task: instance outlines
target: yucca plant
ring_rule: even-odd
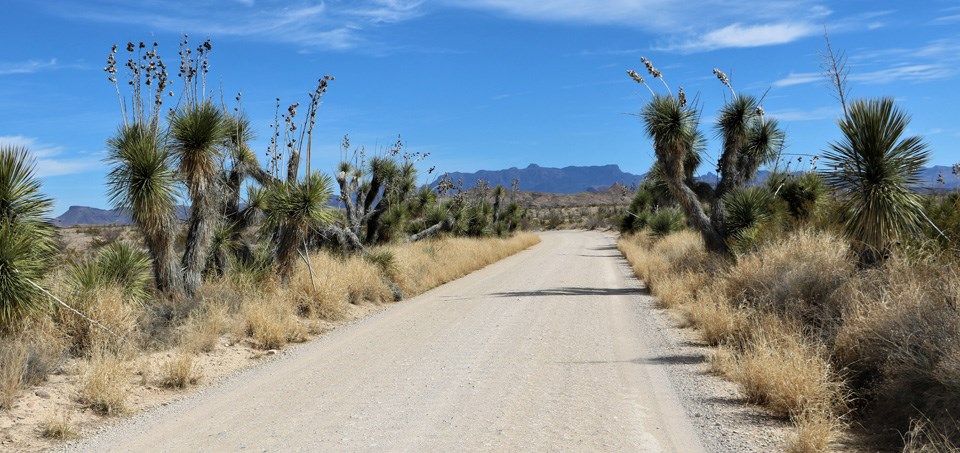
[[[176,158],[180,175],[186,186],[191,203],[189,224],[182,264],[184,271],[184,289],[188,295],[194,295],[199,288],[203,271],[206,263],[214,228],[216,224],[215,194],[222,156],[222,147],[229,139],[229,125],[224,112],[210,101],[190,101],[172,114],[169,125],[172,150]]]
[[[772,160],[782,147],[784,137],[775,121],[766,119],[758,100],[750,96],[737,95],[725,73],[715,68],[714,73],[723,85],[729,89],[732,97],[723,107],[718,115],[717,132],[722,141],[722,147],[717,167],[720,179],[715,190],[693,182],[692,176],[698,164],[704,141],[698,129],[698,110],[689,104],[681,87],[676,96],[656,94],[648,87],[653,97],[642,109],[640,116],[645,124],[648,136],[653,139],[658,176],[668,188],[673,198],[682,209],[691,225],[701,234],[708,249],[721,253],[728,253],[726,239],[730,237],[725,218],[725,209],[714,205],[709,219],[701,200],[715,203],[734,190],[745,185],[756,173],[760,166]],[[655,68],[649,60],[642,59],[651,75],[663,82],[662,73]],[[646,85],[642,77],[634,71],[627,72],[637,82]]]
[[[266,208],[267,224],[271,227],[265,230],[277,232],[278,241],[275,252],[278,272],[283,279],[288,279],[292,273],[299,249],[305,245],[305,240],[310,228],[320,228],[334,219],[334,211],[328,207],[332,194],[332,181],[328,176],[315,172],[303,181],[291,181],[275,185],[269,190]]]
[[[135,301],[144,301],[148,295],[148,285],[150,280],[151,262],[148,254],[131,244],[123,242],[115,242],[99,250],[97,254],[93,259],[74,263],[70,271],[69,276],[70,283],[77,292],[91,292],[96,291],[106,285],[110,285],[120,288],[126,297]]]
[[[724,197],[722,208],[725,212],[727,230],[730,237],[734,237],[743,231],[753,227],[769,218],[772,212],[773,195],[763,187],[741,187],[733,190]]]
[[[182,278],[175,254],[174,243],[177,227],[176,208],[177,190],[177,177],[172,167],[173,159],[158,131],[152,127],[139,122],[121,126],[115,135],[107,141],[108,153],[106,161],[113,166],[107,178],[108,198],[112,207],[130,212],[133,221],[142,234],[152,261],[154,279],[157,289],[163,293],[175,294],[182,292]]]
[[[844,138],[831,144],[824,155],[829,170],[822,173],[828,187],[835,192],[846,215],[844,225],[846,233],[861,247],[863,260],[867,262],[876,262],[884,257],[892,244],[907,235],[918,234],[923,224],[924,218],[920,195],[913,190],[921,184],[920,172],[930,156],[927,147],[919,136],[903,137],[910,120],[907,114],[897,107],[891,97],[866,100],[857,100],[848,105],[848,114],[838,122]]]
[[[41,193],[41,186],[34,173],[34,162],[25,148],[13,146],[0,146],[0,329],[5,328],[24,316],[37,311],[46,306],[36,285],[51,267],[51,261],[56,251],[56,231],[48,216],[52,206],[52,200]]]
[[[686,224],[683,212],[679,209],[675,207],[659,208],[651,213],[647,222],[647,225],[650,229],[651,234],[656,237],[662,237],[674,232],[680,231],[684,229]]]

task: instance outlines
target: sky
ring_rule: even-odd
[[[625,172],[645,173],[653,161],[652,145],[636,115],[651,95],[625,75],[628,68],[646,74],[639,57],[650,58],[673,93],[682,85],[689,97],[697,97],[702,108],[702,128],[712,140],[701,173],[712,170],[719,146],[712,123],[728,92],[712,74],[713,67],[725,71],[737,92],[763,96],[766,115],[779,119],[786,134],[786,153],[792,158],[819,154],[840,135],[835,121],[842,110],[819,74],[826,27],[834,48],[847,54],[851,98],[890,96],[912,116],[909,135],[921,135],[930,148],[932,166],[960,163],[960,89],[960,1],[888,1],[722,0],[249,0],[3,0],[0,9],[0,144],[27,146],[33,153],[45,193],[55,199],[55,216],[74,204],[107,208],[105,143],[122,121],[117,94],[103,71],[112,44],[120,45],[119,61],[127,41],[159,42],[159,52],[174,73],[178,65],[177,44],[186,32],[194,46],[211,39],[209,95],[231,101],[238,91],[258,135],[252,146],[264,160],[278,97],[283,109],[295,102],[305,103],[320,76],[334,76],[318,113],[312,167],[332,171],[339,160],[343,134],[372,153],[382,152],[400,136],[409,150],[431,154],[419,164],[423,183],[436,177],[426,172],[494,170],[514,167],[618,164]],[[652,82],[651,87],[664,93],[667,88]]]

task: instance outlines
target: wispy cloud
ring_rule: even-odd
[[[819,73],[813,72],[801,72],[799,73],[790,73],[787,77],[775,81],[772,85],[773,87],[778,88],[790,86],[807,84],[823,80],[823,76]]]
[[[892,48],[851,52],[849,56],[849,81],[870,84],[882,84],[896,82],[904,82],[917,83],[950,79],[960,75],[956,65],[960,64],[960,41],[949,39],[936,39],[918,47],[910,48]],[[824,81],[823,76],[817,72],[796,72],[776,81],[771,85],[778,88]]]
[[[108,23],[133,24],[147,26],[159,31],[217,36],[240,36],[266,41],[292,43],[313,49],[348,50],[371,44],[366,32],[380,25],[403,21],[420,16],[422,0],[362,0],[347,2],[316,2],[304,0],[236,0],[238,7],[226,8],[219,2],[177,0],[163,1],[149,0],[120,4],[111,1],[97,0],[78,5],[60,0],[52,11],[66,17]]]
[[[21,74],[28,74],[57,67],[57,60],[54,58],[45,61],[41,60],[32,60],[21,62],[14,62],[6,63],[0,62],[0,75]]]
[[[466,8],[496,11],[512,17],[527,20],[613,25],[635,28],[654,33],[663,44],[656,46],[658,50],[696,52],[735,47],[751,47],[782,44],[820,32],[817,25],[833,11],[810,0],[770,0],[759,9],[754,1],[732,0],[720,3],[713,0],[688,0],[681,3],[661,0],[442,0],[446,4]],[[793,18],[792,22],[784,22],[783,17]]]
[[[660,47],[658,50],[671,51],[677,51],[687,53],[707,51],[726,48],[743,48],[785,44],[801,38],[818,34],[822,31],[810,23],[792,23],[786,22],[752,25],[746,25],[735,23],[703,34],[691,40]]]
[[[36,160],[35,172],[38,177],[58,176],[82,173],[97,168],[100,164],[100,156],[95,153],[73,153],[76,157],[67,157],[63,147],[43,143],[34,138],[18,135],[0,136],[0,146],[14,146],[27,148]]]

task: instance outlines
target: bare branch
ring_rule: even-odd
[[[835,52],[832,46],[826,26],[824,26],[824,37],[826,44],[826,52],[818,52],[822,59],[820,66],[822,75],[827,79],[828,86],[833,92],[833,96],[840,102],[844,112],[844,116],[847,116],[848,79],[849,71],[846,66],[847,60],[846,54],[841,51]]]

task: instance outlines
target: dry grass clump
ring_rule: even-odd
[[[799,319],[809,326],[829,328],[828,324],[838,321],[843,302],[836,295],[837,291],[853,274],[855,267],[851,259],[849,248],[843,240],[831,234],[801,230],[790,234],[781,240],[763,245],[756,253],[740,256],[735,266],[731,267],[725,278],[728,298],[733,302]]]
[[[111,330],[112,334],[69,311],[62,309],[55,311],[54,318],[69,339],[73,352],[77,354],[89,354],[95,349],[104,347],[117,351],[127,346],[123,343],[136,340],[138,336],[138,318],[142,315],[143,307],[125,297],[121,288],[109,286],[97,290],[82,293],[72,300],[76,308],[89,317]],[[118,335],[124,339],[117,338],[114,334]]]
[[[872,400],[869,408],[877,423],[906,433],[918,417],[924,417],[926,426],[939,432],[954,443],[960,443],[960,348],[960,278],[955,263],[919,263],[898,259],[850,284],[846,293],[849,300],[845,321],[836,338],[835,352],[838,362],[850,369],[857,384],[865,387],[865,392]]]
[[[79,431],[73,423],[68,412],[61,412],[41,422],[39,426],[40,435],[45,438],[59,440],[69,440],[79,438]]]
[[[348,311],[347,304],[355,304],[365,301],[377,303],[392,300],[392,296],[383,276],[377,266],[360,256],[337,257],[327,251],[311,255],[311,261],[313,272],[313,278],[311,282],[310,273],[303,265],[298,269],[291,281],[290,294],[300,313],[310,318],[332,320],[344,319]]]
[[[187,320],[181,327],[180,347],[186,351],[192,353],[210,352],[216,349],[222,335],[228,332],[232,321],[228,307],[222,304],[207,302],[204,306],[189,316]]]
[[[842,421],[834,414],[826,410],[813,408],[805,410],[793,419],[795,430],[788,438],[785,450],[789,453],[816,453],[828,451],[831,443],[835,441],[844,428]]]
[[[63,363],[65,355],[65,342],[63,336],[56,331],[56,327],[50,319],[40,318],[23,321],[18,328],[19,333],[0,336],[0,409],[8,409],[12,407],[17,396],[24,388],[42,383],[47,377]]]
[[[127,370],[125,362],[115,356],[108,354],[96,353],[90,360],[82,377],[79,395],[80,401],[100,413],[106,415],[114,415],[123,413],[125,409],[126,397]]]
[[[733,306],[725,297],[725,289],[722,281],[710,285],[697,293],[696,301],[685,307],[685,314],[690,323],[699,330],[702,339],[711,345],[718,345],[726,343],[742,343],[749,334],[749,316],[747,311]]]
[[[396,279],[405,296],[411,297],[458,278],[527,248],[540,242],[539,236],[533,233],[521,233],[509,238],[486,238],[480,239],[458,238],[445,238],[437,240],[426,240],[396,248],[395,259],[397,264]]]
[[[812,343],[801,335],[797,327],[775,316],[765,315],[751,325],[751,334],[743,349],[736,357],[736,370],[731,374],[742,387],[747,398],[751,401],[765,406],[780,417],[794,417],[811,408],[831,408],[843,401],[834,371],[823,353],[823,347]]]
[[[913,421],[909,430],[903,437],[904,444],[903,453],[954,453],[960,450],[960,444],[934,425],[927,419],[921,416]],[[956,423],[954,427],[960,430],[960,423]]]
[[[254,340],[260,349],[278,349],[290,342],[301,342],[306,340],[307,332],[296,316],[296,311],[288,301],[281,298],[275,298],[270,300],[249,301],[244,306],[241,312],[240,325],[244,326],[245,333]]]
[[[189,353],[183,352],[176,355],[161,366],[159,381],[159,385],[163,387],[170,388],[182,389],[198,383],[201,377],[198,367],[196,366],[194,356]]]
[[[692,303],[699,289],[707,285],[709,278],[708,274],[700,272],[680,272],[670,275],[664,275],[658,279],[655,288],[652,292],[657,296],[656,301],[657,305],[663,308],[678,308]]]
[[[15,341],[7,343],[0,344],[0,409],[8,410],[12,408],[18,395],[25,387],[25,381],[28,357],[28,351],[26,345],[20,341]]]

